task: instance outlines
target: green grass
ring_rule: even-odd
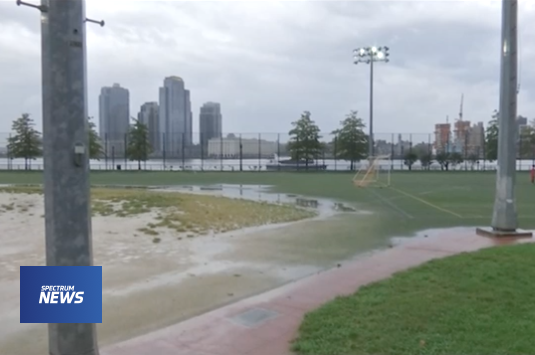
[[[495,187],[495,172],[392,172],[392,189],[355,188],[351,183],[352,173],[301,173],[207,172],[203,173],[165,172],[91,172],[91,180],[93,184],[108,185],[201,185],[225,183],[238,184],[273,185],[276,192],[290,193],[341,200],[359,205],[363,208],[377,212],[381,217],[379,221],[373,217],[366,223],[359,222],[359,227],[367,232],[372,232],[380,238],[385,236],[406,235],[422,229],[461,226],[489,225],[493,207]],[[535,228],[535,187],[529,183],[529,172],[522,172],[517,175],[517,205],[520,226],[524,228]],[[42,172],[5,171],[0,173],[0,183],[33,184],[42,182]],[[388,217],[393,223],[379,223]]]
[[[339,298],[306,315],[292,348],[299,354],[309,355],[384,354],[406,355],[487,354],[532,354],[535,347],[535,303],[533,299],[535,292],[535,269],[532,264],[535,259],[535,244],[522,244],[511,246],[489,248],[475,253],[468,253],[433,261],[407,271],[399,273],[386,280],[366,286],[353,295]]]
[[[180,233],[187,233],[191,235],[205,235],[212,232],[221,233],[248,227],[276,223],[290,222],[316,216],[314,212],[287,205],[278,205],[248,200],[233,199],[214,196],[152,191],[147,189],[91,188],[92,212],[94,216],[108,216],[127,217],[152,212],[156,214],[154,222],[137,230],[147,235],[156,236],[161,229],[170,229]],[[0,192],[34,194],[42,194],[42,188],[38,186],[10,186],[0,188]],[[0,213],[13,210],[16,206],[12,204],[0,206]],[[19,213],[27,212],[29,206],[19,206]],[[155,243],[159,242],[161,238],[154,238]]]
[[[338,299],[307,315],[300,329],[300,335],[294,345],[295,350],[305,355],[388,354],[402,355],[407,354],[529,354],[535,349],[535,304],[532,300],[535,294],[535,267],[535,244],[487,249],[474,254],[466,254],[435,261],[364,288],[354,295]],[[392,236],[407,236],[424,229],[460,226],[490,225],[495,193],[495,172],[393,172],[391,188],[356,188],[351,181],[353,173],[250,173],[222,172],[200,173],[162,172],[93,172],[90,177],[93,185],[187,185],[234,184],[272,185],[274,192],[295,194],[339,200],[373,212],[370,216],[356,216],[350,220],[340,221],[323,239],[315,242],[331,244],[334,239],[351,254],[381,246]],[[517,174],[516,202],[520,228],[535,229],[535,187],[529,183],[529,171]],[[43,174],[28,172],[0,172],[0,183],[31,184],[41,183]],[[354,242],[365,239],[365,244]],[[160,239],[154,236],[154,244]]]

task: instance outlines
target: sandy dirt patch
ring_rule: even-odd
[[[157,211],[151,210],[131,217],[111,215],[93,217],[93,240],[95,265],[102,265],[104,290],[103,323],[98,326],[99,344],[105,345],[124,340],[177,322],[244,297],[259,293],[331,266],[338,260],[348,257],[352,253],[344,243],[336,244],[336,235],[328,242],[324,236],[332,235],[333,229],[338,228],[342,234],[350,232],[356,216],[343,213],[297,222],[245,229],[237,231],[188,237],[172,228],[157,228],[159,242],[154,242],[154,236],[139,231],[151,223],[155,223],[159,215]],[[0,354],[19,355],[43,354],[47,350],[46,325],[19,324],[19,265],[45,265],[43,202],[42,195],[0,193],[0,223],[2,230],[0,242],[0,312],[2,319],[0,326]]]

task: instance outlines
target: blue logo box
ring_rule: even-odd
[[[20,266],[20,323],[102,323],[102,266]]]

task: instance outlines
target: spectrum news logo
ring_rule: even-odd
[[[78,304],[83,302],[84,291],[74,292],[74,286],[42,286],[39,301],[39,303],[53,304],[58,303],[71,303]],[[76,301],[72,302],[75,297]]]
[[[102,266],[20,266],[20,323],[102,323]]]

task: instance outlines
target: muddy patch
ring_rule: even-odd
[[[315,218],[292,222],[267,225],[189,238],[172,229],[159,229],[158,242],[139,231],[154,215],[154,211],[139,214],[135,216],[99,215],[93,217],[93,242],[95,265],[103,265],[103,323],[98,325],[99,342],[102,346],[124,340],[172,324],[226,304],[276,287],[330,267],[360,250],[366,250],[371,243],[371,236],[354,237],[355,218],[365,218],[367,212],[330,201],[300,196],[269,193],[269,187],[231,186],[204,188],[175,188],[174,191],[216,195],[292,206],[317,212]],[[19,265],[44,265],[45,246],[42,195],[0,193],[0,204],[14,207],[1,209],[0,224],[3,228],[0,244],[0,288],[4,290],[0,296],[0,312],[2,319],[0,326],[0,354],[21,355],[40,354],[47,349],[47,325],[19,324]]]

